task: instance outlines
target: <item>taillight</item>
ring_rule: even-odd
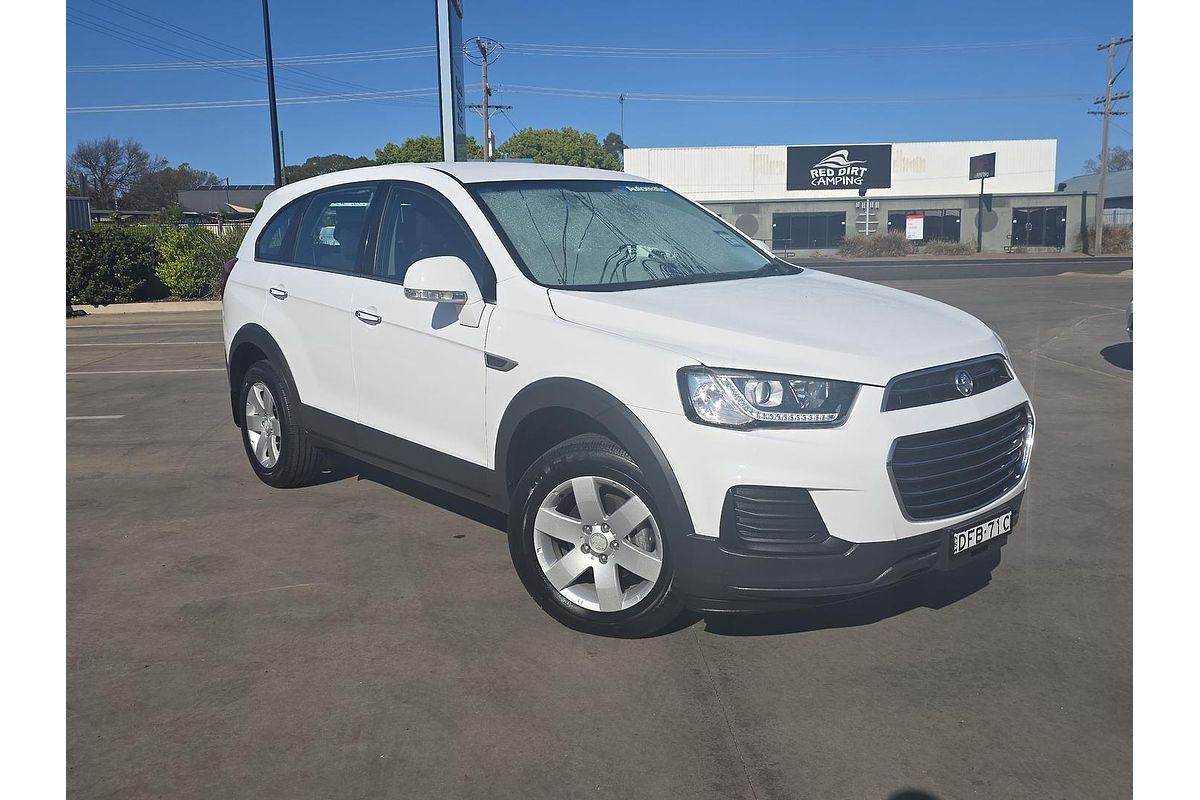
[[[231,274],[237,262],[237,257],[234,257],[224,264],[221,282],[221,292],[222,298],[225,292],[225,289]]]

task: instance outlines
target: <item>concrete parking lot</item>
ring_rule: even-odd
[[[840,606],[762,617],[702,620],[655,639],[624,642],[590,637],[560,627],[528,598],[512,569],[497,515],[365,467],[339,463],[322,486],[273,491],[254,478],[230,419],[218,314],[95,315],[67,321],[68,617],[68,783],[70,796],[82,798],[671,798],[1116,798],[1131,793],[1131,346],[1125,340],[1123,312],[1133,287],[1127,274],[913,279],[889,272],[897,287],[949,302],[977,315],[1004,336],[1039,416],[1038,442],[1022,517],[994,573],[920,582]]]

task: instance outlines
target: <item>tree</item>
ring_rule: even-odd
[[[440,137],[423,135],[409,138],[399,145],[389,142],[382,148],[376,149],[376,164],[404,163],[425,163],[443,161],[442,143]],[[478,160],[484,157],[483,147],[472,136],[466,136],[466,159]]]
[[[193,169],[185,162],[176,167],[166,166],[144,175],[134,182],[127,192],[121,199],[120,204],[123,209],[142,211],[163,211],[178,204],[178,196],[180,192],[218,184],[223,181],[214,173],[204,170]]]
[[[623,152],[626,146],[621,135],[615,132],[609,132],[606,136],[601,146],[603,150],[616,158],[623,163]]]
[[[619,170],[621,165],[618,159],[603,148],[594,133],[580,131],[567,127],[557,129],[540,129],[526,128],[514,134],[498,147],[500,157],[515,159],[531,159],[537,163],[556,164]]]
[[[1133,149],[1119,146],[1114,146],[1109,148],[1109,158],[1108,167],[1109,171],[1124,171],[1133,169]],[[1085,161],[1083,168],[1085,174],[1098,174],[1100,170],[1100,155],[1095,158]]]
[[[123,143],[112,136],[98,139],[81,141],[68,159],[67,168],[67,184],[77,186],[80,173],[87,179],[88,191],[94,208],[103,209],[115,208],[116,200],[133,186],[140,178],[165,166],[164,160],[150,156],[140,143],[132,139],[126,139]]]
[[[369,166],[376,163],[366,156],[352,157],[341,154],[330,154],[322,156],[313,156],[309,158],[301,165],[286,166],[284,172],[286,182],[290,183],[312,177],[338,171]]]

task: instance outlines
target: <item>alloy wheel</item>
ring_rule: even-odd
[[[568,601],[589,610],[610,613],[629,609],[648,596],[657,583],[662,570],[663,550],[661,533],[646,503],[627,487],[610,479],[594,476],[582,476],[563,482],[548,494],[540,505],[533,526],[533,543],[538,561],[548,582]]]
[[[273,395],[265,383],[259,381],[252,384],[247,395],[245,411],[245,427],[254,456],[261,466],[267,469],[273,468],[278,461],[280,452],[280,434],[281,428]]]

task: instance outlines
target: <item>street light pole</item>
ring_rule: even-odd
[[[265,47],[265,57],[270,115],[274,172],[274,184],[276,188],[283,186],[282,171],[282,160],[280,146],[272,51],[269,16],[268,0],[262,0]]]

